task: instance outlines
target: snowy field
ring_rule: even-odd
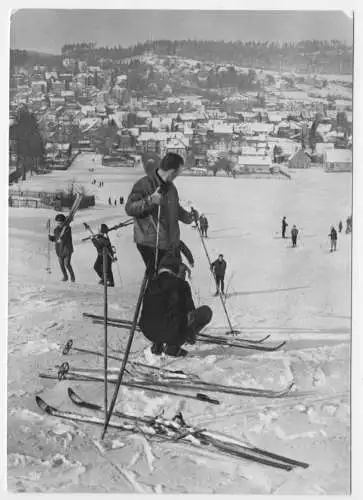
[[[292,173],[292,179],[179,178],[176,182],[182,203],[187,207],[192,203],[207,215],[211,227],[206,244],[213,260],[222,252],[227,262],[228,307],[233,324],[248,338],[259,338],[270,333],[272,341],[288,340],[281,351],[264,353],[200,344],[190,347],[191,357],[172,362],[172,367],[197,374],[209,381],[279,390],[293,380],[297,390],[287,397],[274,400],[218,394],[221,406],[126,388],[121,388],[117,408],[140,415],[155,415],[165,408],[165,416],[170,417],[181,407],[188,422],[247,440],[255,446],[311,463],[310,468],[284,472],[254,463],[199,451],[186,445],[148,442],[143,436],[129,436],[110,429],[102,446],[100,439],[101,429],[90,425],[77,425],[42,414],[35,403],[35,395],[40,394],[49,404],[63,409],[75,410],[67,395],[67,388],[71,386],[86,399],[103,403],[103,384],[39,379],[38,375],[66,360],[74,367],[103,367],[102,359],[74,352],[65,359],[58,348],[72,337],[76,346],[102,350],[104,328],[82,319],[82,311],[103,314],[103,291],[93,270],[96,251],[91,243],[79,242],[86,234],[81,222],[88,222],[95,230],[102,221],[110,225],[125,219],[124,207],[108,207],[108,197],[127,197],[132,185],[143,173],[135,170],[104,168],[92,161],[93,155],[81,155],[68,171],[32,178],[22,187],[51,190],[64,186],[73,178],[96,192],[97,207],[79,212],[73,224],[75,284],[59,282],[61,277],[53,248],[51,276],[47,274],[47,219],[57,212],[41,209],[9,209],[8,456],[8,490],[14,492],[87,492],[290,494],[348,494],[350,486],[350,368],[351,236],[339,235],[337,253],[329,253],[329,229],[351,214],[351,174],[328,174],[319,169]],[[111,239],[117,250],[119,270],[114,266],[116,287],[109,291],[109,316],[131,319],[143,273],[143,264],[132,240],[132,226],[111,234]],[[182,238],[193,251],[196,263],[191,282],[196,304],[209,304],[215,313],[207,332],[222,334],[228,329],[218,297],[213,297],[214,288],[202,247],[195,229],[182,225]],[[297,249],[290,248],[290,241],[280,239],[280,222],[283,215],[301,229]],[[110,349],[119,350],[125,347],[128,332],[109,328]],[[143,351],[148,344],[140,334],[136,334],[130,359],[144,361]],[[103,189],[90,185],[93,177],[104,182]]]

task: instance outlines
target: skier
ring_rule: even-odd
[[[97,250],[98,255],[94,265],[94,269],[100,279],[99,284],[104,285],[103,266],[103,249],[106,245],[107,253],[107,265],[106,284],[110,287],[114,287],[114,279],[112,271],[112,262],[116,261],[114,253],[108,234],[109,229],[107,225],[103,223],[100,227],[99,233],[91,238],[93,243]]]
[[[176,256],[180,256],[180,237],[179,220],[186,224],[190,224],[193,220],[192,215],[180,206],[178,192],[173,182],[180,172],[183,160],[180,156],[174,153],[167,153],[160,163],[160,167],[152,171],[135,183],[129,196],[125,208],[126,214],[134,218],[134,240],[147,268],[154,264],[156,256],[156,245],[158,245],[158,264],[168,250],[172,250]]]
[[[55,242],[55,246],[56,252],[60,266],[63,276],[62,281],[68,281],[67,269],[70,276],[71,281],[75,283],[75,277],[73,269],[71,265],[71,257],[73,252],[72,233],[70,225],[65,226],[66,218],[64,214],[60,213],[55,216],[56,226],[54,229],[54,235],[48,235],[49,241]]]
[[[217,260],[214,261],[211,265],[211,269],[215,277],[216,285],[216,291],[215,296],[218,296],[220,290],[223,295],[224,293],[224,280],[226,269],[227,264],[224,258],[223,254],[220,254]]]
[[[202,237],[203,236],[207,238],[207,232],[209,225],[208,226],[208,221],[205,215],[203,214],[201,214],[199,220]]]
[[[121,206],[122,204],[123,206],[124,201],[124,197],[120,196],[119,201]]]
[[[197,223],[198,223],[199,219],[199,214],[197,210],[192,206],[191,207],[191,212],[193,219],[193,221],[194,223],[192,227],[194,228],[198,227],[194,224]]]
[[[349,216],[346,221],[346,234],[347,234],[351,233],[352,229],[352,216]]]
[[[115,198],[114,202],[114,206],[117,207],[117,199]]]
[[[288,226],[288,224],[286,220],[286,216],[284,216],[282,220],[282,238],[286,239],[286,230]]]
[[[297,238],[299,231],[296,226],[297,225],[293,225],[293,227],[291,231],[292,247],[294,248],[296,247],[297,239]]]
[[[112,205],[112,201],[110,196],[109,195],[108,202],[110,206]]]
[[[341,220],[340,221],[338,226],[339,232],[340,233],[341,233],[343,228],[343,224]]]
[[[336,251],[337,245],[337,241],[338,237],[336,229],[335,230],[334,226],[331,226],[330,233],[328,236],[330,237],[331,241],[331,245],[330,252]]]
[[[144,295],[141,316],[139,324],[142,331],[146,338],[152,342],[151,353],[156,355],[165,354],[176,357],[184,357],[188,352],[180,347],[185,343],[194,344],[198,333],[209,323],[212,317],[212,311],[207,305],[195,308],[190,287],[186,281],[178,277],[180,270],[180,260],[171,253],[167,253],[161,261],[157,276],[152,280]]]

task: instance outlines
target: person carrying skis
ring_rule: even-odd
[[[343,228],[343,224],[341,220],[340,221],[338,227],[339,233],[341,233]]]
[[[330,233],[328,236],[330,237],[331,241],[331,245],[330,252],[336,251],[337,245],[337,241],[338,237],[336,229],[335,230],[334,226],[331,226]]]
[[[171,253],[167,253],[161,261],[157,275],[150,283],[145,292],[139,325],[145,337],[152,342],[151,353],[157,355],[165,354],[176,357],[183,357],[187,355],[187,351],[181,347],[185,343],[194,344],[198,333],[211,321],[212,311],[207,305],[195,308],[189,284],[178,276],[180,269],[180,260]]]
[[[286,237],[286,230],[288,226],[288,224],[286,220],[286,216],[284,216],[282,220],[282,238],[285,239]]]
[[[206,237],[207,239],[207,232],[209,225],[208,226],[208,221],[205,215],[203,214],[201,214],[199,220],[200,227],[202,236]]]
[[[195,225],[198,223],[199,219],[199,214],[197,210],[192,206],[191,207],[191,216],[192,214],[194,224],[191,226],[194,228],[198,227]]]
[[[292,227],[291,231],[292,247],[295,248],[297,243],[297,238],[299,231],[296,226],[297,225],[293,225],[293,229]]]
[[[216,285],[216,291],[215,296],[218,296],[220,290],[223,295],[224,293],[224,280],[226,269],[227,264],[224,258],[223,254],[220,254],[217,260],[214,261],[211,265],[211,269],[215,277]]]
[[[178,192],[173,182],[180,172],[183,164],[183,159],[175,153],[167,153],[160,163],[160,167],[150,171],[141,179],[135,183],[126,203],[125,210],[128,216],[134,217],[134,240],[144,262],[147,267],[154,265],[156,256],[156,245],[158,249],[158,263],[169,250],[180,256],[180,236],[179,221],[189,225],[193,220],[192,214],[183,209],[179,202]]]
[[[349,216],[346,221],[346,234],[347,234],[351,233],[352,229],[352,216]]]
[[[108,236],[109,227],[105,224],[101,224],[99,232],[97,235],[92,236],[91,240],[96,248],[98,253],[97,258],[94,265],[94,269],[100,279],[99,284],[104,285],[103,264],[103,248],[106,247],[107,251],[106,274],[106,284],[110,287],[114,287],[114,279],[112,269],[112,264],[115,260],[114,252],[112,246],[111,242]]]
[[[71,265],[71,258],[73,251],[72,233],[70,225],[66,223],[66,217],[63,213],[58,213],[55,218],[56,224],[53,235],[48,235],[49,240],[55,243],[55,248],[61,270],[63,276],[62,281],[68,281],[68,277],[67,270],[69,274],[71,281],[75,283],[75,277],[73,269]]]

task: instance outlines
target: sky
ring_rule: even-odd
[[[277,12],[265,11],[210,11],[186,10],[182,11],[160,10],[92,10],[22,9],[12,14],[10,29],[10,47],[59,54],[63,44],[71,42],[92,41],[99,45],[119,45],[126,46],[152,39],[194,39],[236,41],[265,40],[337,39],[352,43],[353,33],[353,22],[343,11],[281,11]]]

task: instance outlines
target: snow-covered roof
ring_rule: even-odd
[[[351,150],[343,149],[332,149],[334,150],[329,150],[325,151],[324,155],[324,159],[326,163],[352,163],[352,152]]]

